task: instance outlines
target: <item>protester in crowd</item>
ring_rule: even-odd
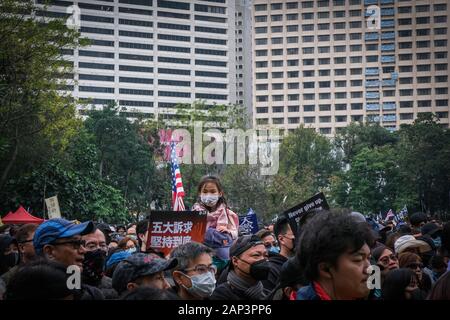
[[[121,240],[120,240],[117,247],[123,250],[129,250],[131,254],[132,253],[137,252],[138,245],[137,241],[129,237],[126,237]]]
[[[287,260],[282,266],[280,271],[279,280],[276,287],[273,290],[267,297],[268,300],[296,300],[297,295],[297,291],[304,286],[308,285],[308,284],[299,268],[298,261],[296,257],[292,257]]]
[[[110,241],[108,245],[108,252],[113,249],[118,248],[118,244],[121,239],[123,239],[123,237],[118,234],[113,232],[110,236]]]
[[[84,283],[95,287],[101,290],[106,299],[114,299],[118,297],[117,292],[112,287],[112,278],[105,276],[105,263],[108,249],[105,236],[100,229],[95,229],[95,231],[83,236],[82,238],[86,243],[85,247],[86,251],[84,258],[82,275]]]
[[[413,214],[412,214],[409,219],[411,225],[412,231],[412,235],[416,236],[420,236],[421,234],[421,228],[427,223],[428,219],[426,214],[421,212],[417,212]]]
[[[391,249],[383,245],[377,247],[372,250],[372,256],[376,264],[380,267],[381,273],[381,285],[383,282],[389,272],[399,268],[398,258]]]
[[[70,266],[77,266],[82,273],[83,269],[83,263],[86,250],[85,246],[86,244],[85,240],[82,240],[82,236],[93,232],[95,226],[91,221],[82,223],[69,221],[65,219],[56,218],[45,221],[36,229],[33,240],[34,247],[37,255],[51,261],[57,261],[67,268]],[[102,292],[98,289],[82,282],[82,300],[100,300],[104,299]]]
[[[429,246],[430,250],[421,252],[418,254],[420,257],[422,261],[423,267],[423,272],[427,274],[431,280],[431,283],[434,284],[432,268],[430,264],[431,258],[437,254],[437,250],[434,242],[430,235],[425,234],[418,237],[417,236],[417,240],[423,241],[427,243]]]
[[[418,285],[417,275],[410,269],[402,268],[400,269],[395,269],[388,273],[382,287],[382,296],[383,300],[423,300],[424,298],[423,294],[420,289]]]
[[[279,217],[276,222],[274,227],[274,231],[275,235],[280,247],[280,255],[284,256],[285,258],[289,258],[295,255],[295,248],[296,242],[295,235],[290,226],[289,221],[286,217]]]
[[[428,223],[424,225],[423,225],[421,229],[422,236],[429,236],[432,240],[436,249],[440,248],[442,243],[441,239],[442,233],[442,227],[435,223]]]
[[[264,244],[264,245],[268,251],[268,252],[272,252],[279,253],[280,249],[278,245],[278,242],[276,241],[274,233],[268,230],[262,229],[264,230],[259,230],[256,234]]]
[[[398,232],[394,231],[388,233],[385,243],[385,245],[395,251],[395,243],[401,236]]]
[[[148,229],[149,223],[149,219],[145,219],[143,220],[138,222],[136,229],[137,239],[139,248],[139,252],[141,252],[146,253],[147,251]]]
[[[388,245],[387,242],[388,237],[393,233],[393,225],[387,225],[389,226],[384,226],[380,228],[379,233],[379,242],[393,249],[393,247],[394,243],[397,238],[392,242],[392,245]]]
[[[237,239],[230,249],[230,255],[231,259],[227,276],[227,282],[221,283],[214,291],[210,300],[261,300],[265,299],[268,292],[265,290],[261,281],[267,279],[270,269],[268,261],[267,251],[264,246],[263,242],[255,235],[247,235]]]
[[[7,287],[6,296],[6,300],[68,300],[81,299],[82,294],[80,290],[69,288],[67,284],[69,279],[70,274],[66,273],[66,266],[56,261],[39,258],[32,262],[19,268],[13,276]]]
[[[111,236],[114,232],[112,227],[109,224],[105,223],[98,223],[97,225],[96,223],[96,228],[100,230],[104,235],[106,244],[108,247],[111,241]]]
[[[211,233],[223,233],[229,236],[230,240],[223,245],[222,256],[221,258],[214,256],[214,262],[218,269],[222,269],[228,262],[230,256],[225,252],[229,250],[230,241],[234,241],[238,236],[239,220],[237,214],[230,210],[228,207],[223,189],[219,179],[214,176],[206,176],[201,179],[197,189],[198,200],[191,209],[195,211],[208,211],[207,218],[206,235],[210,235],[213,239],[215,236]]]
[[[441,247],[439,250],[440,255],[445,258],[444,259],[444,260],[447,264],[447,271],[450,271],[450,222],[447,222],[443,227],[441,238]]]
[[[433,256],[430,261],[430,265],[432,272],[432,277],[433,282],[437,281],[447,270],[447,262],[446,264],[445,259],[443,256],[436,254],[438,255]]]
[[[129,226],[126,233],[128,237],[134,240],[137,240],[136,226],[137,225],[133,224]]]
[[[365,222],[359,222],[349,214],[340,212],[329,211],[317,212],[302,228],[297,255],[300,268],[311,285],[301,288],[297,293],[297,300],[346,300],[367,298],[369,294],[369,288],[367,284],[370,252],[374,239],[369,225]]]
[[[230,234],[225,232],[218,232],[213,228],[207,228],[204,238],[204,244],[213,250],[213,263],[217,270],[216,276],[218,280],[218,284],[226,281],[229,263],[229,251],[232,244],[233,240]]]
[[[17,242],[14,238],[9,235],[0,235],[0,277],[6,273],[11,269],[15,267],[19,262],[19,257],[18,246]]]
[[[91,233],[95,227],[92,222],[77,223],[62,219],[50,219],[41,224],[36,230],[34,235],[33,242],[35,249],[37,255],[42,256],[50,260],[55,260],[60,262],[66,266],[77,265],[81,270],[83,266],[84,255],[86,252],[85,243],[82,239],[83,235]]]
[[[19,264],[16,265],[7,272],[1,276],[7,285],[12,275],[17,271],[18,267],[22,264],[26,264],[32,261],[36,256],[33,244],[33,239],[34,233],[38,225],[36,224],[23,224],[17,231],[15,238],[17,242],[19,254]]]
[[[441,276],[436,282],[432,288],[427,298],[429,300],[450,300],[450,272],[447,272]]]
[[[190,242],[179,246],[172,251],[170,257],[175,259],[179,262],[172,272],[172,276],[175,286],[175,290],[180,299],[185,300],[193,300],[206,299],[210,297],[214,290],[216,285],[216,281],[215,277],[216,269],[212,262],[212,258],[213,250],[202,244],[194,242]]]
[[[280,248],[276,239],[275,235],[270,231],[264,229],[256,234],[260,237],[268,251],[268,255],[270,270],[269,274],[267,279],[262,281],[264,288],[268,291],[272,291],[277,285],[279,281],[279,278],[282,265],[287,261],[288,257],[284,255],[286,252],[286,247],[284,246]],[[280,227],[275,224],[274,230],[279,231]],[[282,238],[283,243],[284,245],[286,240],[281,236],[278,238]],[[280,254],[281,250],[283,250],[283,254]]]
[[[431,289],[432,284],[431,280],[428,274],[424,273],[423,269],[424,267],[420,256],[414,253],[410,252],[404,252],[399,255],[399,264],[400,268],[406,268],[410,269],[416,273],[419,288],[423,291],[425,297]]]
[[[148,232],[149,220],[148,218],[138,222],[136,226],[136,230],[138,246],[138,251],[144,253],[154,253],[158,255],[162,258],[164,258],[164,253],[153,248],[147,248]]]
[[[177,265],[177,259],[165,260],[154,254],[136,253],[130,255],[118,264],[113,274],[112,281],[113,288],[118,292],[119,296],[123,296],[127,291],[131,291],[141,286],[149,286],[161,289],[169,289],[170,285],[165,278],[164,271],[172,269]]]
[[[131,252],[127,250],[123,250],[119,248],[115,248],[110,250],[106,259],[105,268],[105,276],[112,278],[115,269],[119,263],[123,260],[124,260],[131,255]]]
[[[412,252],[418,254],[432,250],[432,249],[428,243],[422,240],[417,240],[414,236],[410,235],[405,235],[400,237],[395,241],[394,245],[395,253],[398,255],[404,252]]]
[[[126,229],[124,225],[118,225],[116,229],[116,231],[120,236],[125,237],[126,233]]]
[[[10,232],[11,226],[12,225],[6,224],[5,224],[0,226],[0,235],[7,235],[11,236],[9,230]]]

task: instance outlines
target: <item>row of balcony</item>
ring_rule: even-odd
[[[369,111],[379,111],[380,109],[380,104],[376,103],[368,103],[370,104],[366,104],[366,110]],[[394,103],[384,103],[381,106],[383,111],[384,110],[395,110],[396,108],[396,104]]]

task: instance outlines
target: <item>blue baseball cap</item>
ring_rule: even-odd
[[[42,255],[42,250],[45,245],[52,243],[58,239],[63,238],[67,238],[72,237],[76,235],[85,235],[90,233],[94,231],[94,225],[92,221],[82,223],[75,221],[69,221],[65,219],[59,218],[55,218],[46,221],[38,226],[35,232],[33,239],[33,243],[35,250],[38,255]]]

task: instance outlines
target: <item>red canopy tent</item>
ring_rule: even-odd
[[[13,213],[12,212],[8,213],[5,217],[2,218],[2,222],[5,224],[20,224],[35,223],[39,224],[45,221],[44,220],[44,219],[33,216],[29,213],[21,206],[17,209],[17,211]]]

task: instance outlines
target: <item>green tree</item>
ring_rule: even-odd
[[[345,164],[349,164],[357,153],[366,147],[371,148],[378,146],[389,145],[394,145],[398,140],[397,136],[379,125],[378,123],[373,124],[369,123],[364,124],[353,122],[348,126],[340,129],[337,133],[334,142],[336,150],[343,155],[342,159]]]
[[[302,185],[307,184],[312,193],[315,193],[329,185],[329,180],[333,173],[339,169],[339,163],[330,141],[325,137],[315,132],[314,130],[300,126],[294,132],[289,134],[283,141],[280,148],[280,173],[293,177],[297,184]]]
[[[419,115],[412,125],[403,125],[399,133],[400,139],[397,150],[399,154],[399,163],[402,174],[402,184],[403,188],[408,190],[415,201],[411,206],[417,210],[421,210],[432,213],[445,211],[449,212],[450,184],[450,131],[439,124],[439,119],[435,116],[431,114]]]
[[[0,0],[0,7],[0,156],[0,188],[6,184],[8,177],[13,177],[31,169],[36,163],[45,159],[48,155],[65,148],[70,137],[74,133],[78,124],[74,112],[75,108],[73,100],[69,95],[63,95],[58,90],[64,83],[63,79],[71,70],[71,66],[62,61],[61,49],[75,48],[86,43],[77,32],[66,27],[62,20],[54,19],[42,23],[38,18],[28,17],[35,9],[32,1]],[[35,161],[29,162],[30,153],[36,156]]]
[[[119,109],[114,106],[106,106],[101,110],[97,110],[93,109],[88,112],[88,117],[85,121],[85,126],[88,133],[92,135],[96,146],[98,150],[98,176],[106,183],[117,189],[121,190],[126,206],[130,212],[135,215],[149,210],[159,184],[159,176],[155,172],[156,170],[154,158],[154,146],[148,143],[147,137],[143,134],[144,126],[140,121],[132,122],[119,114]]]
[[[393,148],[389,146],[371,148],[364,147],[354,158],[350,169],[347,174],[348,192],[348,199],[345,204],[357,211],[364,213],[376,213],[391,208],[395,208],[394,206],[398,188],[397,182],[398,170],[397,158]]]

